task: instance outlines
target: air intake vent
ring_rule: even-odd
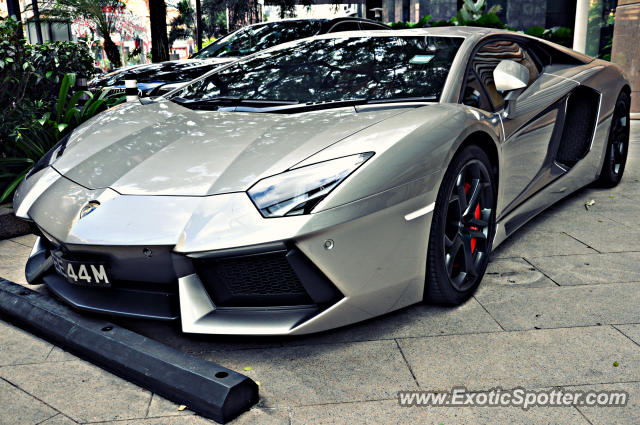
[[[217,305],[222,306],[267,306],[312,304],[313,302],[305,290],[300,280],[286,258],[286,250],[268,253],[238,257],[193,260],[198,274]]]
[[[567,166],[572,167],[588,153],[595,128],[596,121],[598,117],[598,110],[600,99],[600,94],[589,88],[581,86],[572,92],[568,101],[566,119],[558,153],[557,154],[557,161]]]

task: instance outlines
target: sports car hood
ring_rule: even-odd
[[[241,191],[245,191],[261,178],[282,172],[323,149],[363,129],[407,110],[395,109],[356,112],[353,108],[332,109],[294,114],[277,114],[209,111],[194,111],[169,101],[162,101],[146,105],[135,103],[121,105],[96,117],[74,131],[63,155],[52,164],[55,169],[69,179],[89,189],[111,188],[122,194],[200,196]]]
[[[135,79],[139,83],[165,82],[163,83],[189,81],[198,77],[220,65],[236,60],[238,58],[213,58],[211,59],[190,59],[170,61],[152,64],[134,66],[121,69],[99,77],[91,81],[90,85],[93,87],[105,87],[118,86],[124,84],[125,79]]]

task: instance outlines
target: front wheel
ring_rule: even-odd
[[[436,304],[455,305],[462,303],[471,296],[479,284],[486,270],[491,250],[491,245],[495,229],[495,210],[496,188],[489,159],[485,152],[477,146],[468,146],[455,156],[446,172],[437,196],[430,232],[427,260],[427,278],[425,284],[425,300]]]
[[[629,145],[630,129],[630,97],[626,92],[622,92],[618,97],[612,118],[611,127],[602,169],[599,178],[596,183],[597,186],[609,188],[616,186],[621,180],[625,167]]]

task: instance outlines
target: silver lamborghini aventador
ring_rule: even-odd
[[[14,196],[15,214],[31,222],[39,235],[26,266],[27,280],[34,284],[43,283],[62,300],[81,310],[132,317],[180,321],[185,332],[223,334],[302,334],[324,330],[374,317],[422,301],[453,305],[464,302],[480,284],[492,249],[542,210],[586,184],[614,187],[622,178],[629,142],[630,87],[617,66],[526,35],[476,28],[455,27],[396,31],[334,33],[291,42],[253,55],[216,70],[155,101],[123,104],[95,117],[68,135],[33,168]]]

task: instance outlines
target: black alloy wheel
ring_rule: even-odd
[[[616,186],[621,181],[625,168],[629,145],[630,129],[630,100],[629,96],[626,92],[622,92],[618,97],[612,119],[608,142],[602,169],[596,185],[609,188]]]
[[[488,263],[495,226],[495,185],[490,162],[485,152],[477,146],[469,146],[456,155],[446,173],[437,197],[431,229],[427,262],[427,282],[425,282],[425,300],[439,304],[458,305],[472,295],[483,277]]]

